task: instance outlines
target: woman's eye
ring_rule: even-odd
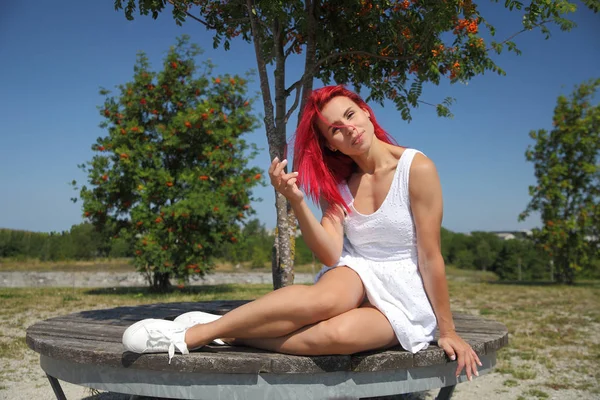
[[[352,117],[354,114],[354,112],[349,112],[348,115],[347,119],[348,117],[348,119],[352,118]]]

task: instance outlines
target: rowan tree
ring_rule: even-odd
[[[531,199],[526,209],[519,217],[521,221],[534,212],[541,213],[542,227],[533,230],[533,238],[537,242],[553,261],[556,280],[562,283],[573,284],[575,277],[575,272],[591,267],[600,250],[600,105],[593,102],[595,94],[600,86],[600,78],[579,85],[569,98],[560,95],[555,108],[551,132],[543,129],[530,132],[530,137],[535,140],[535,144],[529,146],[525,154],[528,161],[533,163],[537,185],[528,187]]]
[[[99,108],[103,121],[100,125],[108,134],[98,138],[91,148],[96,153],[90,161],[79,166],[87,173],[88,184],[80,189],[73,183],[83,202],[84,217],[106,233],[127,240],[135,254],[134,262],[138,270],[146,273],[149,283],[157,290],[168,289],[170,277],[184,283],[191,274],[205,274],[212,266],[212,259],[224,243],[237,241],[241,221],[253,214],[251,189],[261,182],[261,169],[247,165],[258,151],[241,136],[257,127],[257,119],[252,115],[247,93],[247,78],[227,75],[212,76],[212,65],[208,62],[201,63],[203,72],[199,75],[196,60],[201,51],[184,36],[168,52],[159,71],[152,71],[145,53],[138,53],[133,80],[117,87],[117,94],[113,96],[103,88],[100,93],[105,96],[104,104]]]
[[[421,98],[424,83],[438,84],[444,78],[453,82],[466,81],[487,71],[505,74],[491,58],[491,54],[500,52],[504,49],[520,52],[513,40],[485,41],[480,32],[484,26],[493,37],[495,30],[480,12],[473,0],[298,0],[285,1],[260,0],[114,0],[115,10],[123,10],[128,19],[133,19],[136,8],[142,16],[151,14],[154,19],[170,4],[174,19],[178,25],[189,19],[200,23],[214,34],[214,46],[229,49],[231,40],[238,37],[254,46],[265,116],[264,121],[268,142],[270,159],[285,157],[286,127],[288,120],[312,89],[315,77],[326,83],[336,82],[353,85],[357,89],[368,88],[366,100],[382,103],[387,99],[393,101],[404,119],[411,120],[410,109],[425,103]],[[296,223],[290,206],[282,195],[275,192],[278,230],[273,263],[274,288],[293,284],[293,260]],[[550,22],[566,31],[575,25],[563,16],[576,10],[576,4],[566,0],[531,0],[527,6],[520,1],[508,0],[503,4],[520,15],[524,31],[539,29],[548,37]],[[434,104],[439,115],[448,116],[453,99],[447,98]],[[287,66],[304,62],[302,75],[288,78]],[[596,12],[600,7],[600,0],[584,0],[585,4]],[[273,88],[267,70],[269,65],[273,66]]]

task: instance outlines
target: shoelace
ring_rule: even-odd
[[[167,331],[152,329],[147,329],[150,345],[157,345],[161,343],[168,343],[168,351],[169,359],[168,363],[170,364],[173,357],[175,353],[175,347],[183,354],[189,354],[186,343],[182,341],[175,341],[173,338],[174,334],[179,333],[185,332],[185,329],[181,328],[174,331]]]

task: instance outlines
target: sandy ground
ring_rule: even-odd
[[[547,370],[540,367],[535,379],[514,381],[516,386],[506,385],[511,376],[493,372],[457,386],[452,398],[456,400],[552,399],[571,400],[597,400],[598,396],[586,391],[570,389],[556,391],[542,384],[552,379]],[[0,399],[13,400],[35,400],[56,399],[46,376],[39,366],[39,355],[32,351],[25,351],[22,359],[14,360],[0,358],[0,366],[2,371],[0,385]],[[59,272],[45,273],[35,273],[27,272],[18,277],[15,273],[0,273],[0,287],[26,286],[23,282],[30,282],[30,286],[53,286],[53,282],[68,282],[77,287],[86,287],[93,282],[96,286],[134,286],[139,285],[137,273],[130,276],[132,278],[121,276],[106,277],[104,273],[79,275],[68,273],[62,277]],[[91,400],[122,400],[129,399],[129,395],[110,393],[99,393],[87,388],[60,381],[68,400],[82,399]],[[253,276],[254,274],[235,273],[218,276],[213,275],[209,283],[251,283],[270,282],[270,273],[263,276]],[[415,400],[434,400],[437,391],[431,391],[397,398]],[[24,319],[24,326],[28,326],[40,319],[40,315],[26,315]],[[4,336],[9,334],[13,335],[17,332],[8,332],[6,327],[0,326],[0,335]],[[296,277],[298,281],[312,281],[310,274]],[[569,368],[569,366],[556,365],[560,368]],[[519,363],[518,358],[510,362]],[[578,379],[574,374],[573,379]],[[115,280],[120,283],[114,284]],[[107,285],[98,284],[103,282]],[[47,318],[51,315],[41,317]]]

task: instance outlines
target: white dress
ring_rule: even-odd
[[[413,149],[405,149],[398,163],[390,189],[384,201],[378,210],[368,215],[361,214],[354,208],[352,195],[345,181],[339,185],[340,192],[352,211],[344,218],[344,243],[340,260],[333,266],[324,266],[315,278],[315,282],[326,272],[338,266],[346,266],[357,272],[361,279],[370,303],[383,313],[389,321],[402,347],[413,353],[426,348],[433,339],[436,326],[436,318],[425,291],[418,264],[415,227],[410,206],[409,187],[409,174],[412,161],[418,151]]]

